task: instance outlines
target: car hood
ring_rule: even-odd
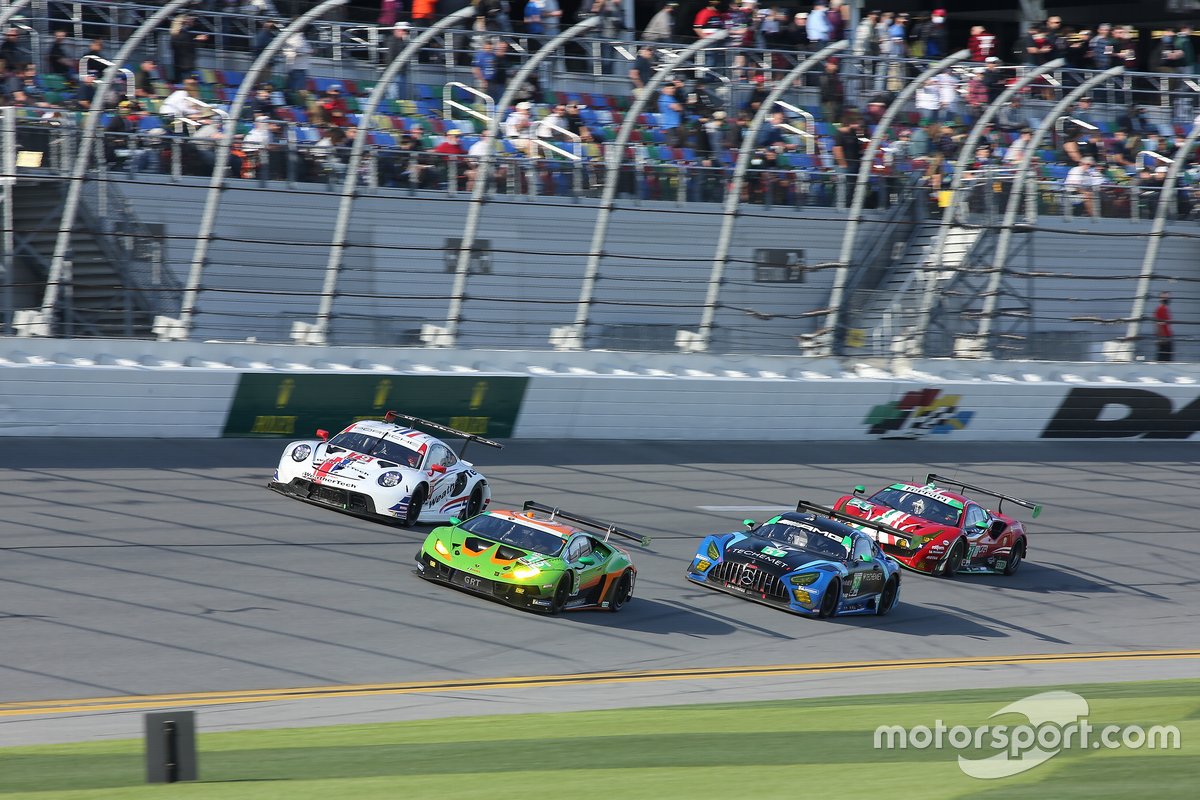
[[[441,529],[434,531],[430,538],[439,540],[448,546],[452,554],[449,559],[456,568],[491,577],[502,577],[519,563],[538,567],[544,571],[555,568],[560,562],[559,558],[525,550],[456,529]]]
[[[385,471],[396,471],[406,474],[412,472],[410,468],[397,465],[393,462],[384,461],[364,454],[347,451],[341,451],[332,455],[320,455],[314,459],[313,471],[317,477],[336,477],[352,481],[359,481],[369,477],[374,477]]]
[[[837,561],[826,556],[804,549],[757,537],[751,536],[736,541],[726,546],[724,551],[725,561],[747,564],[763,570],[774,576],[779,577],[805,567],[816,567],[823,565],[836,568]]]

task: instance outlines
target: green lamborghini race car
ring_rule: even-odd
[[[451,518],[451,525],[433,529],[417,556],[417,572],[421,577],[505,602],[511,605],[556,614],[565,610],[596,608],[617,612],[632,599],[637,571],[628,554],[610,541],[614,535],[632,540],[645,547],[650,539],[612,525],[528,500],[521,511],[491,510],[466,520]]]

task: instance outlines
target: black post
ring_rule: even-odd
[[[145,714],[145,731],[147,783],[171,783],[197,780],[197,759],[195,739],[195,716],[193,711],[175,711]]]

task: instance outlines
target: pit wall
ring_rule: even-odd
[[[273,346],[238,343],[173,343],[0,339],[0,436],[217,438],[222,437],[309,438],[318,427],[337,431],[356,418],[378,418],[389,408],[494,438],[847,441],[886,438],[979,441],[1051,439],[1189,439],[1200,429],[1200,369],[1193,365],[933,361],[875,364],[792,357],[749,357],[597,352],[577,353]]]

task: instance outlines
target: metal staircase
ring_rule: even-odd
[[[62,337],[150,338],[154,316],[177,309],[182,289],[164,264],[161,233],[139,222],[115,186],[88,182],[68,248],[69,269],[65,271],[53,333]],[[40,306],[56,241],[66,187],[62,180],[20,180],[14,187],[15,273],[14,306],[27,308]]]

